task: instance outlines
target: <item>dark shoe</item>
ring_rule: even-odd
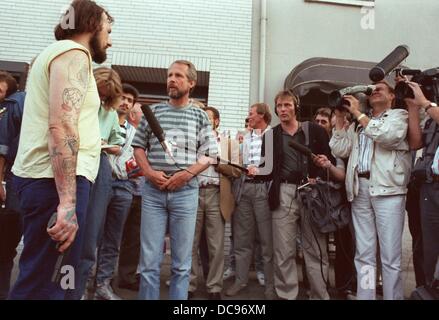
[[[194,297],[194,292],[188,291],[188,300],[192,300]]]
[[[131,283],[125,284],[127,283],[118,284],[118,287],[122,289],[125,289],[133,291],[139,291],[139,282],[134,282],[136,283]]]
[[[218,292],[214,292],[212,293],[208,293],[208,300],[222,300],[221,294]]]

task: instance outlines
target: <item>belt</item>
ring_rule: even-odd
[[[359,178],[363,178],[370,179],[370,172],[365,172],[363,173],[359,173],[358,176]]]
[[[202,189],[215,188],[219,188],[219,185],[213,184],[205,184],[207,185],[202,185],[198,188]]]
[[[267,182],[265,180],[253,179],[247,179],[244,182],[246,183],[259,184]]]

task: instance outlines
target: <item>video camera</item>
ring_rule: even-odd
[[[404,76],[409,75],[413,76],[411,81],[419,84],[422,91],[426,98],[431,101],[437,103],[439,102],[439,68],[434,68],[423,71],[414,69],[395,69],[396,75],[399,76]],[[414,98],[414,94],[412,89],[410,87],[406,82],[400,81],[395,87],[395,98],[400,101],[406,98]]]
[[[331,108],[346,111],[343,107],[344,104],[349,105],[349,102],[342,97],[348,95],[355,95],[361,93],[370,96],[375,89],[375,85],[359,85],[357,86],[347,87],[342,89],[333,91],[329,94],[328,99],[328,103]]]

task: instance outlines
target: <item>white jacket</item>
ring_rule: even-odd
[[[389,109],[378,119],[371,119],[364,131],[364,133],[374,141],[371,163],[370,182],[369,192],[371,196],[379,196],[405,194],[407,190],[406,186],[409,180],[411,168],[411,157],[408,143],[406,139],[408,127],[408,111],[401,109]],[[359,186],[357,167],[358,167],[359,147],[359,128],[355,129],[355,125],[353,122],[347,130],[335,130],[330,141],[330,147],[333,153],[336,157],[345,158],[349,157],[345,182],[348,201],[352,201],[358,194]]]

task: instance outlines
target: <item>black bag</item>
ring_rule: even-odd
[[[348,225],[351,220],[351,214],[350,205],[347,200],[343,186],[329,182],[318,180],[316,184],[311,184],[299,191],[306,211],[314,227],[321,233],[331,233]]]

